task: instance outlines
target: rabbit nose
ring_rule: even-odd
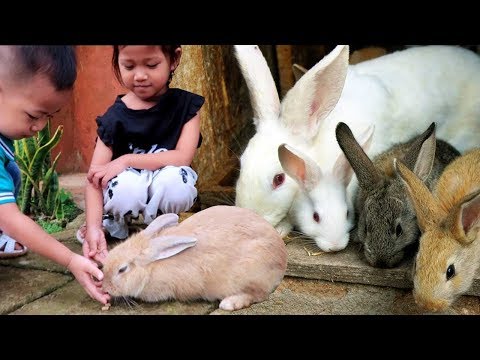
[[[333,252],[342,250],[347,246],[340,243],[329,244],[326,250],[328,252]]]

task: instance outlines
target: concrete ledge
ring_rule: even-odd
[[[248,308],[232,312],[216,309],[211,315],[346,315],[419,315],[426,314],[415,304],[411,290],[336,282],[329,282],[321,280],[309,280],[289,277],[285,277],[279,287],[272,293],[267,301],[255,304]],[[460,315],[478,314],[480,310],[480,298],[471,296],[461,296],[451,307],[441,314],[453,315],[462,314]]]
[[[360,254],[355,244],[350,244],[345,250],[335,253],[326,253],[316,256],[309,256],[301,240],[293,240],[287,243],[288,261],[286,275],[296,277],[353,283],[384,286],[399,288],[410,289],[414,287],[410,275],[412,264],[412,259],[402,262],[399,267],[391,269],[374,268],[362,259]],[[465,295],[471,295],[480,296],[480,268],[472,286]],[[318,251],[309,246],[308,250]]]

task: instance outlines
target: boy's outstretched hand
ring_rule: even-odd
[[[88,294],[94,299],[102,303],[102,304],[106,304],[110,299],[110,294],[104,293],[101,287],[103,276],[102,271],[90,260],[78,254],[74,254],[69,263],[67,267],[72,273]],[[92,276],[99,280],[100,281],[95,281]]]

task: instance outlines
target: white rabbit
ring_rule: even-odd
[[[326,252],[343,250],[349,243],[349,233],[352,228],[354,215],[351,195],[347,195],[346,189],[354,172],[343,152],[339,154],[332,169],[323,169],[311,158],[286,144],[281,144],[278,150],[278,154],[282,167],[286,173],[296,181],[299,187],[288,215],[289,219],[301,232],[310,236],[321,250]],[[360,143],[365,152],[369,148],[373,133],[373,128],[369,128],[367,132],[361,136]]]
[[[395,143],[405,141],[424,129],[434,120],[437,124],[437,134],[461,151],[471,148],[480,143],[476,138],[480,125],[480,58],[471,51],[455,46],[424,46],[407,49],[354,65],[348,66],[349,46],[338,46],[305,74],[286,95],[281,104],[269,68],[257,45],[235,45],[235,52],[243,75],[249,89],[256,128],[256,133],[249,142],[241,157],[240,175],[236,185],[236,205],[252,209],[264,217],[284,236],[292,229],[292,216],[288,215],[298,190],[298,184],[284,172],[277,155],[279,145],[287,144],[298,151],[311,157],[316,164],[327,171],[333,170],[341,151],[335,139],[335,128],[338,122],[345,122],[356,136],[374,125],[375,133],[368,155],[373,156],[387,149]],[[329,199],[331,205],[333,201],[346,202],[343,198]]]

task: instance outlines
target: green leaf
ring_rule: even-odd
[[[15,153],[15,157],[21,172],[22,184],[17,201],[23,213],[28,214],[35,218],[44,218],[55,219],[56,216],[63,224],[68,208],[69,214],[76,211],[71,209],[79,210],[66,192],[59,188],[58,175],[55,170],[61,154],[59,153],[52,162],[51,150],[59,143],[63,134],[63,125],[58,126],[53,136],[50,136],[50,120],[46,127],[35,136],[32,137],[14,141]]]
[[[29,167],[30,173],[33,178],[38,178],[41,169],[44,161],[47,155],[51,150],[51,149],[57,145],[60,140],[63,133],[63,127],[61,124],[57,129],[53,137],[45,144],[37,149],[31,162]]]

